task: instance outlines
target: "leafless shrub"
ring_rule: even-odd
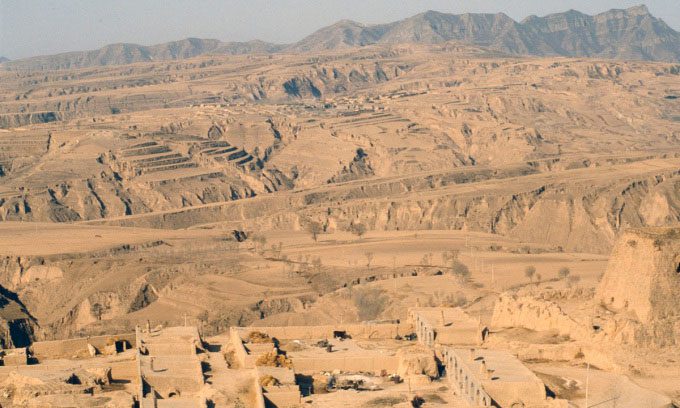
[[[371,264],[374,258],[374,253],[369,251],[368,251],[363,254],[365,255],[367,262],[367,269],[370,269]]]
[[[365,225],[361,223],[354,223],[354,222],[350,224],[349,228],[349,232],[361,238],[364,236],[367,231],[367,229]]]
[[[569,268],[567,267],[563,267],[559,269],[558,274],[558,278],[561,279],[565,279],[569,276],[571,272]]]
[[[470,273],[468,266],[461,262],[456,260],[457,261],[453,261],[451,267],[453,275],[458,278],[461,282],[465,282],[469,279]]]
[[[581,279],[580,276],[576,275],[571,275],[567,277],[567,286],[570,288],[577,284]]]
[[[533,282],[533,277],[534,277],[536,273],[536,269],[535,266],[531,265],[530,265],[526,267],[524,273],[526,277],[531,281],[529,282]]]
[[[354,291],[354,301],[360,320],[364,321],[376,319],[385,309],[388,303],[388,298],[385,294],[384,290],[377,288],[364,288],[362,289],[358,289]]]
[[[318,239],[318,235],[322,233],[323,231],[323,227],[320,222],[314,221],[310,221],[307,225],[306,230],[311,236],[315,243]]]

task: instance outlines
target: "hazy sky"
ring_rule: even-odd
[[[531,14],[541,15],[573,9],[593,14],[612,8],[623,8],[639,4],[639,1],[617,0],[367,0],[132,0],[0,0],[0,55],[14,59],[31,56],[78,50],[93,49],[115,42],[129,42],[147,45],[190,37],[213,38],[228,41],[243,41],[257,39],[280,43],[294,42],[317,29],[343,19],[350,19],[365,23],[379,23],[393,21],[428,10],[457,13],[470,12],[504,12],[518,21]],[[647,5],[652,14],[663,19],[676,30],[680,29],[680,5],[678,0],[648,0]]]

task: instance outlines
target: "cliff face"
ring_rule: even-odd
[[[34,330],[37,326],[37,322],[28,312],[12,292],[0,286],[0,348],[4,349],[9,348],[24,347],[30,345],[34,338]]]

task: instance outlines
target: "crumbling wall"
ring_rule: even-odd
[[[518,296],[510,294],[502,294],[495,303],[491,325],[499,328],[522,327],[537,331],[554,331],[561,335],[570,337],[576,340],[585,340],[591,337],[589,330],[578,323],[562,311],[558,305],[552,302],[528,296]]]
[[[247,337],[251,331],[256,331],[268,334],[270,337],[282,340],[285,339],[316,339],[333,338],[333,331],[344,331],[354,339],[393,339],[398,335],[404,335],[412,332],[414,327],[410,324],[401,323],[397,324],[344,324],[320,326],[296,326],[274,327],[254,327],[236,328],[242,337]]]
[[[68,359],[76,357],[84,357],[89,356],[89,345],[93,346],[99,352],[103,352],[116,341],[125,341],[131,347],[136,344],[136,337],[135,333],[123,333],[125,334],[96,336],[84,338],[79,338],[60,340],[34,342],[31,346],[33,354],[38,360],[49,359],[59,359],[61,358]]]

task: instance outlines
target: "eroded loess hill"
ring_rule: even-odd
[[[0,148],[0,219],[56,222],[103,221],[115,224],[176,228],[219,222],[280,229],[303,228],[312,218],[321,222],[327,230],[344,229],[358,221],[375,230],[466,229],[502,234],[528,241],[548,242],[563,249],[607,253],[620,231],[627,227],[670,225],[679,221],[678,173],[680,148],[678,67],[673,64],[564,59],[500,58],[482,49],[445,44],[434,46],[404,46],[366,47],[357,52],[263,56],[203,57],[176,62],[152,62],[94,69],[2,73]]]

